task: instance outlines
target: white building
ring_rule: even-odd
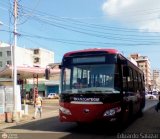
[[[54,53],[51,51],[41,48],[36,48],[38,49],[32,49],[33,53],[33,66],[46,67],[48,64],[53,63],[54,63]]]
[[[48,64],[53,63],[54,63],[54,52],[44,49],[40,48],[34,49],[28,49],[20,47],[15,47],[17,48],[16,51],[17,55],[16,56],[16,60],[17,66],[28,66],[32,67],[36,66],[37,67],[41,67],[45,68]],[[0,43],[0,70],[3,70],[7,65],[11,65],[13,60],[12,59],[12,47],[8,44],[4,43]]]

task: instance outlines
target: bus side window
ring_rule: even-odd
[[[143,91],[142,87],[142,83],[141,74],[138,74],[138,85],[140,93],[142,91]]]
[[[115,70],[114,79],[114,83],[115,87],[117,90],[121,90],[121,82],[120,84],[121,80],[120,75],[120,70],[118,65],[116,65]]]
[[[129,70],[129,76],[127,80],[128,82],[128,91],[133,92],[134,91],[134,87],[133,76],[133,71],[130,67]]]
[[[126,72],[127,68],[126,70],[127,67],[125,65],[125,69],[123,65],[122,72],[122,77],[123,85],[123,89],[124,91],[128,91],[128,83],[127,79],[128,75],[126,74],[127,70]]]
[[[138,84],[138,80],[137,73],[134,69],[133,71],[133,76],[134,86],[134,90],[135,92],[139,91]]]

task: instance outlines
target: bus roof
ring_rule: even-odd
[[[69,52],[64,54],[64,57],[66,57],[70,56],[74,54],[77,54],[82,52],[86,53],[84,52],[105,52],[111,54],[115,54],[119,53],[118,50],[114,49],[100,48],[90,48],[92,49],[88,49],[73,51]]]

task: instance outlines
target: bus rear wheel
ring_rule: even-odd
[[[81,127],[86,125],[86,123],[82,122],[77,122],[76,121],[77,125]]]
[[[127,127],[131,121],[132,113],[132,109],[130,105],[129,105],[122,111],[121,116],[118,123],[118,127],[123,129]]]

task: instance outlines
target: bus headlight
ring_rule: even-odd
[[[111,109],[104,111],[106,112],[102,115],[105,117],[107,116],[111,116],[115,115],[115,114],[120,112],[121,111],[121,107],[116,107]]]
[[[59,108],[59,109],[62,113],[67,115],[71,115],[71,113],[69,109],[62,107]]]

